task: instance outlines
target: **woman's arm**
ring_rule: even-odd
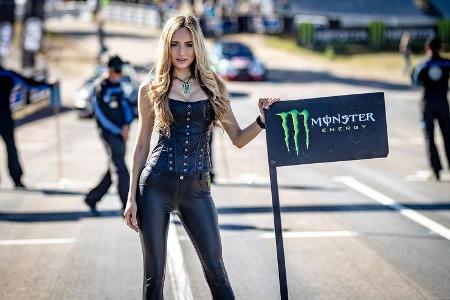
[[[231,107],[230,102],[228,102],[226,111],[225,116],[225,120],[222,124],[225,130],[229,136],[232,142],[236,147],[241,148],[248,144],[251,141],[263,130],[257,123],[255,117],[255,121],[245,128],[241,129],[235,117]],[[279,101],[279,98],[260,98],[258,104],[260,112],[260,117],[262,122],[265,123],[263,109],[268,109],[270,105],[274,102]],[[221,92],[228,98],[228,92],[225,90]]]
[[[132,164],[130,179],[130,185],[127,204],[125,209],[124,216],[128,226],[133,230],[138,231],[138,225],[136,216],[137,208],[135,196],[136,191],[140,174],[147,158],[150,148],[150,142],[154,121],[154,116],[151,109],[151,103],[149,97],[149,84],[148,82],[141,85],[139,89],[138,104],[138,115],[139,113],[137,138],[134,146]]]

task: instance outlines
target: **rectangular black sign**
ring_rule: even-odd
[[[384,95],[383,93],[368,93],[289,101],[281,101],[274,104],[265,112],[266,128],[266,135],[268,151],[269,166],[273,167],[304,164],[353,160],[386,157],[389,153]]]

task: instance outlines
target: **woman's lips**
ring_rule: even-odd
[[[182,63],[186,62],[188,59],[175,59],[178,61]]]

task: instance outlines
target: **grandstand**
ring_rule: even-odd
[[[427,26],[435,24],[435,18],[428,16],[414,4],[412,0],[337,0],[291,0],[289,2],[290,10],[296,17],[297,22],[302,21],[309,21],[313,23],[324,23],[334,19],[341,27],[366,27],[370,22],[377,21],[381,21],[388,26],[396,26],[400,27],[409,26]],[[433,2],[446,3],[441,6],[450,7],[450,0],[433,0]]]

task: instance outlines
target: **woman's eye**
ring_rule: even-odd
[[[178,45],[179,44],[171,44],[171,47],[174,47]]]
[[[186,44],[187,47],[193,47],[193,44]]]

